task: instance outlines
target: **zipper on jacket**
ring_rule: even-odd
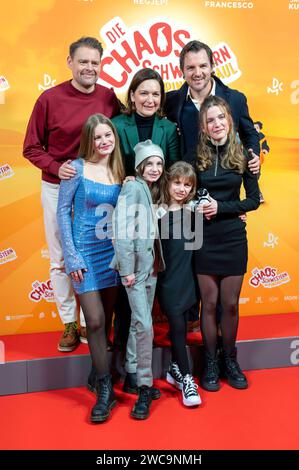
[[[217,174],[218,166],[218,159],[219,153],[218,146],[216,146],[216,156],[215,171],[214,176],[218,175]]]

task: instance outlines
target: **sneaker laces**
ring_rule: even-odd
[[[178,382],[182,383],[183,381],[183,376],[181,372],[177,363],[175,362],[171,362],[170,369],[172,375],[175,379]]]
[[[107,400],[109,397],[111,392],[110,381],[103,379],[102,379],[98,381],[98,396],[100,399]]]
[[[70,334],[72,334],[75,330],[75,333],[78,329],[78,326],[76,322],[73,322],[66,324],[64,334],[63,336],[65,337]]]
[[[183,378],[183,388],[184,394],[187,398],[194,395],[198,395],[197,388],[198,390],[198,385],[194,382],[194,378],[189,374],[188,374],[184,377]]]

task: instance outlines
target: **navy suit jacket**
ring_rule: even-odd
[[[231,109],[235,128],[239,135],[243,145],[247,150],[251,147],[256,155],[260,155],[260,150],[259,137],[248,111],[247,100],[244,94],[223,84],[221,80],[214,76],[213,77],[216,83],[215,95],[224,99],[229,105]],[[171,91],[166,94],[166,101],[164,111],[168,119],[176,123],[180,134],[184,136],[184,131],[181,119],[181,115],[184,103],[185,103],[188,90],[188,84],[185,82],[179,90]],[[183,139],[181,139],[181,152],[183,156],[186,155],[186,149],[183,148]],[[190,150],[192,149],[187,149],[188,154]],[[195,125],[194,123],[190,123],[190,125]]]

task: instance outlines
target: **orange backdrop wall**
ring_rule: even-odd
[[[250,257],[240,301],[240,315],[255,315],[298,311],[299,303],[298,202],[299,136],[298,132],[299,100],[298,22],[299,18],[299,0],[213,1],[187,0],[114,0],[107,2],[100,0],[28,0],[12,0],[1,5],[0,32],[0,215],[1,228],[0,251],[0,334],[10,334],[61,329],[49,277],[49,263],[47,247],[45,243],[40,196],[40,171],[22,157],[22,144],[27,123],[35,101],[43,90],[70,78],[66,63],[69,44],[82,35],[96,36],[103,44],[105,51],[100,83],[113,88],[122,101],[131,76],[140,68],[147,66],[156,68],[162,75],[167,90],[179,87],[183,81],[178,65],[178,55],[182,45],[191,39],[199,39],[213,47],[217,74],[230,86],[244,92],[247,97],[252,118],[262,122],[270,151],[263,164],[260,185],[266,202],[256,212],[249,214],[247,223]]]

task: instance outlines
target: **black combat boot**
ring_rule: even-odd
[[[224,349],[223,352],[224,375],[227,379],[229,384],[234,388],[240,389],[244,389],[248,388],[248,385],[246,377],[243,373],[237,361],[237,349],[235,348],[231,353],[227,353]]]
[[[212,391],[217,391],[220,389],[219,378],[219,368],[218,357],[217,353],[213,358],[208,352],[205,352],[205,359],[204,370],[202,376],[200,380],[201,385],[205,390]]]
[[[149,387],[144,385],[138,388],[138,400],[136,401],[134,406],[131,412],[131,417],[135,418],[136,419],[144,419],[148,418],[149,414],[150,407],[152,402],[151,391],[151,387]]]
[[[135,373],[127,373],[125,379],[123,387],[123,391],[127,393],[134,394],[138,395],[137,378],[137,374]],[[154,387],[150,387],[152,400],[155,400],[160,398],[161,394],[160,390]]]
[[[116,405],[116,401],[114,391],[112,385],[111,375],[107,374],[101,378],[96,378],[96,385],[97,401],[91,412],[91,421],[96,423],[103,422],[107,420],[110,414],[111,409]]]

